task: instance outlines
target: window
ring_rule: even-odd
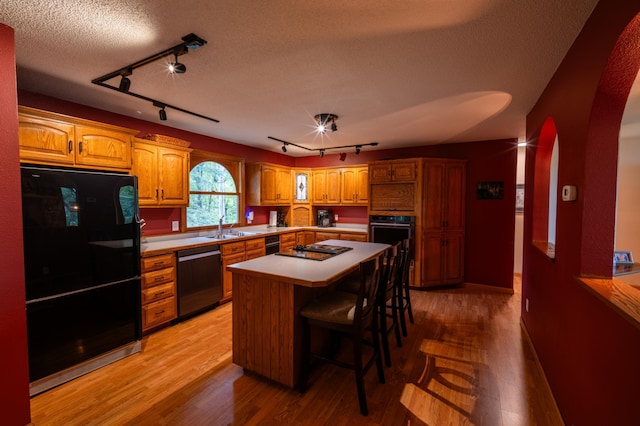
[[[241,207],[240,192],[237,184],[239,167],[238,163],[223,161],[213,161],[209,158],[200,159],[196,155],[192,157],[195,164],[190,173],[190,201],[189,206],[186,210],[186,228],[197,228],[217,226],[222,218],[222,224],[234,224],[239,223]]]

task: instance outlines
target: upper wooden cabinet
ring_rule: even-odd
[[[329,168],[327,169],[314,169],[312,172],[312,204],[316,204],[339,205],[341,200],[340,196],[341,180],[341,169],[337,168]]]
[[[369,173],[368,166],[362,167],[342,168],[341,187],[341,204],[367,205],[369,200],[368,193]]]
[[[402,182],[415,182],[418,176],[419,160],[413,159],[409,159],[405,160],[392,160],[369,163],[369,177],[371,183]]]
[[[256,163],[254,164],[247,164],[247,171],[248,193],[247,199],[249,205],[290,205],[293,195],[291,169],[287,167],[264,163]]]
[[[177,207],[189,205],[189,169],[191,149],[181,147],[165,145],[145,140],[136,139],[134,147],[132,173],[138,177],[138,183],[139,205],[149,207],[157,206],[164,207],[173,206]]]
[[[465,175],[466,163],[462,160],[449,160],[427,159],[424,164],[424,190],[427,195],[423,204],[423,229],[428,232],[435,231],[460,231],[464,229],[464,217]]]
[[[132,166],[132,154],[133,137],[138,131],[34,109],[20,106],[19,111],[19,139],[20,161],[41,164],[61,165],[73,167],[126,171],[130,170]]]

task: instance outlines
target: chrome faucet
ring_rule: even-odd
[[[224,216],[221,216],[219,220],[218,233],[218,237],[221,238],[222,238],[223,234],[223,230],[222,225],[223,227],[223,222]]]

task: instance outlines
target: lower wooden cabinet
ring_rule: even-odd
[[[141,261],[142,276],[141,285],[142,293],[141,297],[142,305],[142,331],[144,332],[169,322],[177,317],[176,274],[176,260],[174,252],[160,255],[147,257],[143,257]]]
[[[433,286],[455,284],[462,283],[464,279],[464,234],[460,232],[453,232],[449,233],[424,233],[422,244],[423,249],[422,254],[423,258],[421,271],[422,279],[422,286],[428,287]]]
[[[366,242],[368,241],[368,237],[366,233],[347,233],[341,232],[339,238],[340,240],[353,241],[362,242]]]
[[[280,251],[288,250],[289,249],[293,249],[297,243],[296,240],[296,232],[288,232],[290,233],[285,233],[280,235],[280,248],[279,246]]]
[[[221,245],[222,264],[223,272],[223,293],[220,303],[222,303],[230,301],[232,297],[232,273],[227,270],[227,266],[236,263],[246,260],[245,247],[245,241],[238,241],[231,243],[226,243]]]

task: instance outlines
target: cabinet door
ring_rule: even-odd
[[[261,204],[270,204],[272,205],[277,203],[278,180],[278,170],[275,168],[270,166],[264,165],[262,168],[260,176],[261,177],[260,184]]]
[[[132,174],[137,176],[138,180],[138,193],[140,206],[157,205],[159,192],[157,176],[158,176],[157,161],[157,148],[149,144],[136,142],[133,152],[133,163]]]
[[[423,203],[423,227],[425,231],[437,231],[442,229],[444,224],[443,219],[444,174],[445,166],[443,162],[438,161],[434,162],[429,162],[425,163],[424,174],[424,193],[425,195]]]
[[[357,170],[356,168],[348,168],[342,170],[341,189],[341,204],[356,204],[357,202],[358,181]]]
[[[367,205],[369,200],[368,194],[369,188],[369,172],[368,167],[362,167],[356,169],[356,200],[357,204]]]
[[[244,251],[237,253],[232,255],[222,256],[223,282],[223,289],[222,302],[230,300],[232,297],[232,280],[233,276],[231,272],[227,271],[227,266],[236,263],[241,262],[245,260],[245,255]]]
[[[464,280],[464,234],[460,233],[446,233],[443,239],[443,257],[442,274],[443,284],[453,284],[462,283]]]
[[[189,189],[188,185],[189,167],[189,156],[187,152],[165,148],[158,148],[158,173],[160,193],[158,201],[159,205],[187,206],[189,202]]]
[[[424,233],[422,245],[423,246],[422,255],[422,264],[421,270],[422,280],[421,284],[424,286],[432,286],[441,285],[443,280],[442,271],[443,257],[443,242],[441,233]]]
[[[293,198],[293,194],[291,177],[291,173],[290,169],[277,169],[276,171],[277,175],[276,179],[277,185],[277,193],[276,197],[278,204],[289,204]]]
[[[415,159],[410,161],[400,162],[394,162],[392,165],[392,180],[396,182],[415,181],[417,176],[417,167]]]
[[[373,164],[369,166],[369,176],[372,182],[391,182],[392,170],[390,162],[385,164]]]
[[[129,134],[121,133],[111,130],[80,125],[76,125],[76,142],[77,150],[75,156],[75,161],[77,165],[89,166],[101,168],[131,170],[131,160],[132,138]]]
[[[326,172],[326,202],[331,205],[336,205],[340,204],[340,195],[341,173],[340,169],[328,169]]]
[[[444,203],[446,207],[445,213],[443,217],[444,227],[449,231],[458,230],[464,230],[464,220],[465,184],[465,163],[448,163],[445,170],[446,176],[445,180],[446,184],[443,195]]]
[[[325,170],[314,170],[312,173],[312,204],[326,204],[326,193],[327,179],[327,175]]]
[[[74,126],[60,121],[20,114],[19,117],[19,149],[21,161],[28,161],[41,162],[65,165],[73,165],[74,161]]]

